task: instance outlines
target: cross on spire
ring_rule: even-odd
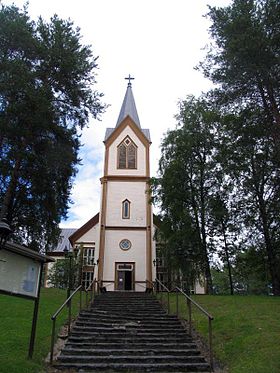
[[[124,79],[130,81],[128,83],[128,87],[131,87],[132,86],[131,81],[132,80],[136,79],[132,77],[131,77],[130,73],[129,76]]]

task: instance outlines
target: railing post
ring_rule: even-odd
[[[70,299],[68,303],[68,336],[70,335],[71,325],[71,312],[72,304],[72,300]]]
[[[82,305],[82,288],[80,288],[80,294],[79,309],[81,313]]]
[[[88,308],[88,293],[87,289],[85,289],[86,295],[86,308]]]
[[[212,339],[212,320],[209,316],[208,321],[209,319],[209,342],[210,358],[210,363],[211,371],[213,371],[213,347],[212,342],[213,344]]]
[[[170,314],[170,297],[169,290],[167,294],[168,300],[168,314]]]
[[[50,363],[52,366],[53,360],[53,352],[54,348],[55,334],[55,324],[56,320],[55,318],[51,321],[53,321],[52,328],[51,343],[50,359]]]
[[[187,298],[188,311],[189,315],[188,314],[189,318],[189,335],[192,336],[192,308],[191,301]]]

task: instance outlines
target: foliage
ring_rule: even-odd
[[[49,285],[56,288],[67,289],[70,285],[71,289],[75,289],[78,285],[79,279],[79,268],[80,268],[79,264],[75,259],[71,259],[71,269],[70,266],[70,258],[62,259],[57,260],[51,268],[47,280]],[[70,278],[70,284],[68,283]]]
[[[279,17],[280,5],[278,1],[272,0],[255,1],[251,0],[235,0],[230,6],[223,8],[210,7],[208,15],[212,22],[210,32],[213,42],[204,61],[201,66],[206,76],[218,85],[209,95],[224,115],[228,117],[222,129],[223,134],[222,141],[224,159],[223,172],[233,180],[235,191],[235,204],[242,226],[242,235],[246,237],[248,247],[255,247],[257,253],[263,246],[267,254],[263,257],[266,262],[270,272],[274,294],[280,295],[280,274],[279,215],[280,193],[279,186],[280,170],[279,155],[280,123],[279,104],[280,100],[279,65]]]
[[[159,177],[153,181],[154,202],[159,203],[162,213],[163,224],[161,228],[168,243],[168,248],[172,253],[177,264],[185,273],[187,268],[182,268],[187,261],[192,261],[192,268],[196,274],[203,273],[207,279],[208,291],[211,292],[210,249],[208,238],[209,234],[209,203],[211,194],[216,182],[215,172],[218,165],[215,161],[216,143],[215,123],[218,119],[217,113],[208,104],[203,98],[199,99],[190,96],[184,101],[180,102],[179,113],[177,117],[178,124],[176,129],[168,132],[162,144],[162,153],[159,168]]]
[[[40,17],[36,22],[31,20],[26,7],[22,10],[13,5],[1,7],[0,13],[0,189],[1,217],[7,217],[13,228],[16,239],[37,250],[50,247],[55,244],[59,233],[58,224],[67,213],[72,182],[77,170],[80,131],[88,122],[91,115],[96,119],[105,107],[100,101],[102,94],[92,89],[95,83],[96,57],[93,57],[90,47],[81,44],[81,37],[79,29],[74,27],[72,22],[62,20],[55,16],[47,23]]]

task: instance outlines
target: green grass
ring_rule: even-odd
[[[0,294],[0,308],[1,312],[0,321],[0,373],[35,373],[44,372],[44,361],[50,349],[50,339],[52,323],[50,317],[66,299],[66,291],[57,289],[42,289],[40,302],[36,337],[33,357],[32,361],[27,359],[33,314],[34,302],[30,300]],[[65,309],[58,318],[57,325],[57,332],[67,319],[67,310]],[[77,314],[78,308],[79,293],[74,297],[73,306],[73,315]]]
[[[215,319],[213,323],[214,347],[215,356],[227,367],[230,373],[280,373],[280,297],[256,296],[195,296],[194,299],[213,315]],[[51,324],[50,317],[64,301],[66,297],[66,291],[55,289],[42,289],[34,354],[32,361],[27,359],[33,311],[34,302],[16,297],[0,295],[0,373],[39,373],[44,372],[44,360],[50,349]],[[195,312],[194,321],[198,331],[207,339],[207,319]],[[187,315],[185,301],[180,297],[179,309],[183,317],[187,319]],[[67,319],[66,309],[58,320],[57,331]],[[172,294],[172,309],[175,310],[175,296]],[[76,313],[78,309],[78,296],[77,294],[75,307]]]
[[[219,359],[228,369],[230,373],[280,373],[280,297],[256,296],[207,296],[203,295],[193,297],[197,302],[205,308],[208,312],[214,316],[213,327],[213,341],[215,357]],[[196,328],[203,337],[207,340],[208,336],[208,319],[197,312],[195,312],[193,317]],[[187,319],[187,309],[184,301],[181,296],[179,304],[180,314]],[[175,296],[172,294],[172,310],[175,311]]]

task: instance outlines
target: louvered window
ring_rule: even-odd
[[[119,145],[118,150],[118,168],[121,169],[136,169],[137,148],[135,144],[133,143],[129,137],[128,137]]]
[[[122,143],[119,147],[119,168],[123,169],[127,168],[126,165],[126,146],[123,144]]]

